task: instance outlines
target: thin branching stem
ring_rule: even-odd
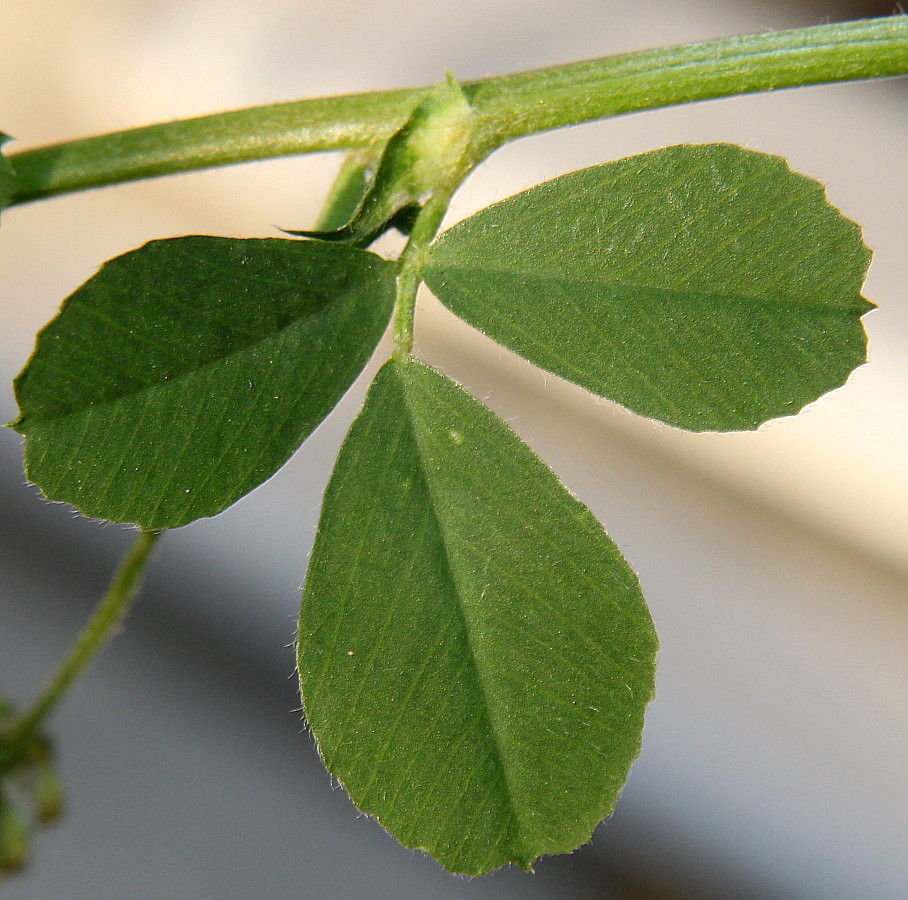
[[[131,546],[116,572],[108,589],[68,653],[39,696],[28,709],[13,721],[3,735],[3,750],[0,756],[0,773],[17,764],[19,755],[26,750],[32,739],[46,718],[65,694],[72,683],[96,654],[123,619],[137,590],[153,549],[161,533],[142,531]]]

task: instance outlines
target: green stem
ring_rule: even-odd
[[[424,91],[405,90],[298,101],[229,112],[149,126],[57,144],[9,155],[19,185],[13,204],[70,192],[145,178],[251,161],[314,152],[370,147],[389,138],[405,120]]]
[[[908,74],[908,16],[885,18],[732,38],[614,56],[467,83],[462,88],[475,109],[489,149],[514,138],[605,117],[719,97],[824,83]],[[20,152],[9,157],[17,173],[16,204],[58,194],[143,178],[277,156],[373,146],[386,140],[402,125],[430,87],[291,102],[162,124]]]
[[[61,699],[71,684],[97,652],[124,616],[131,600],[135,595],[152,550],[161,532],[141,532],[121,563],[107,591],[65,658],[41,694],[28,710],[11,723],[10,727],[3,735],[3,751],[0,755],[0,773],[6,771],[17,763],[45,719]]]
[[[392,319],[393,357],[399,360],[411,355],[414,339],[414,324],[416,296],[422,280],[422,266],[426,252],[441,224],[454,192],[470,169],[465,166],[459,177],[453,178],[434,193],[420,212],[410,233],[409,239],[398,261],[398,280],[397,295]]]
[[[467,96],[496,127],[504,141],[564,126],[629,113],[716,98],[819,84],[908,74],[908,16],[852,22],[709,41],[616,56],[523,73],[486,83]]]

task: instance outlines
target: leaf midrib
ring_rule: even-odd
[[[435,487],[426,465],[422,443],[416,422],[417,416],[411,403],[406,384],[400,373],[394,372],[406,410],[409,428],[416,448],[420,474],[431,502],[431,515],[443,545],[445,574],[455,591],[458,601],[455,605],[467,640],[469,658],[483,702],[482,707],[484,717],[488,721],[496,759],[500,770],[507,795],[507,806],[513,822],[517,825],[517,834],[522,845],[524,837],[523,824],[515,798],[515,794],[503,744],[482,675],[482,670],[475,652],[473,632],[469,618],[465,611],[460,583],[452,567],[449,540],[442,518],[437,514],[438,504]]]
[[[130,390],[124,390],[114,395],[97,400],[88,400],[78,405],[73,405],[55,414],[45,416],[23,415],[14,423],[17,427],[26,423],[30,426],[52,424],[81,415],[90,410],[110,407],[171,385],[177,386],[192,378],[200,376],[213,369],[223,365],[229,360],[254,351],[272,341],[278,341],[288,332],[300,326],[304,326],[333,311],[349,297],[346,293],[337,298],[337,303],[328,303],[309,316],[294,318],[280,328],[268,333],[257,340],[237,346],[233,345],[230,352],[224,353],[196,366],[159,379],[141,384]],[[338,329],[333,333],[334,337],[348,319],[349,314],[341,317]],[[58,340],[58,345],[64,345],[72,349],[78,347],[67,340]]]
[[[505,275],[524,282],[555,282],[569,287],[577,285],[611,288],[622,293],[664,297],[684,302],[702,301],[767,310],[782,304],[803,309],[807,311],[853,313],[844,303],[855,303],[849,296],[841,304],[810,298],[802,299],[798,296],[782,294],[782,300],[770,300],[768,294],[756,294],[752,296],[721,292],[714,292],[700,288],[692,288],[688,291],[676,287],[645,285],[623,281],[618,278],[589,278],[580,273],[551,272],[544,270],[523,271],[505,265],[477,266],[430,262],[426,270],[427,276],[435,275],[442,280],[447,273],[456,273],[475,278],[485,275]],[[863,302],[868,313],[874,306],[858,292],[857,299]],[[775,291],[772,296],[778,296],[782,291]]]

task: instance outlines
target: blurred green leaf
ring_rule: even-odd
[[[66,301],[58,317],[40,333],[34,355],[15,383],[21,414],[12,427],[26,436],[26,472],[48,498],[71,503],[86,515],[158,529],[180,526],[200,517],[214,515],[273,474],[331,410],[368,360],[390,317],[395,287],[394,267],[377,256],[348,247],[292,240],[187,237],[154,242],[110,262]]]
[[[0,151],[0,211],[9,203],[15,191],[16,179],[14,169],[6,157]],[[11,138],[0,132],[0,149]]]
[[[790,170],[783,159],[728,145],[679,145],[565,175],[488,208],[444,233],[432,248],[423,277],[444,304],[476,328],[541,367],[646,416],[694,431],[751,429],[769,418],[791,414],[840,384],[865,359],[866,339],[859,317],[872,307],[859,293],[870,258],[857,226],[828,203],[820,184]]]
[[[426,850],[449,870],[476,875],[510,862],[528,868],[539,855],[568,851],[588,840],[595,825],[611,811],[639,748],[644,709],[653,692],[656,637],[636,578],[594,517],[500,419],[442,375],[414,360],[387,363],[379,374],[342,449],[326,495],[303,598],[299,630],[299,666],[305,714],[329,769],[344,785],[357,806],[379,820],[402,844]]]

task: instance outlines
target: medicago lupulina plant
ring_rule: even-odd
[[[305,716],[328,767],[355,802],[407,846],[425,849],[450,871],[475,874],[577,848],[612,809],[640,745],[645,707],[653,694],[657,639],[635,576],[595,518],[497,416],[413,352],[415,296],[423,282],[453,314],[539,367],[648,417],[692,431],[745,430],[797,410],[842,383],[866,355],[861,288],[870,257],[857,226],[828,204],[822,187],[776,157],[723,144],[673,146],[567,174],[497,203],[436,236],[452,196],[467,175],[495,149],[513,139],[584,121],[713,97],[908,72],[908,18],[896,17],[639,52],[468,83],[304,101],[131,130],[0,157],[0,205],[11,206],[91,187],[258,158],[333,150],[349,152],[315,227],[266,240],[194,236],[155,241],[110,261],[64,302],[15,384],[28,478],[51,500],[68,502],[86,516],[139,526],[139,535],[92,619],[44,693],[23,712],[0,708],[0,805],[3,864],[13,869],[25,856],[25,814],[11,799],[32,790],[40,818],[54,815],[59,797],[43,721],[123,613],[160,534],[223,510],[278,470],[335,406],[391,327],[394,342],[342,447],[326,493],[303,595],[298,631],[298,665]],[[408,236],[399,259],[383,259],[366,248],[391,227]]]

